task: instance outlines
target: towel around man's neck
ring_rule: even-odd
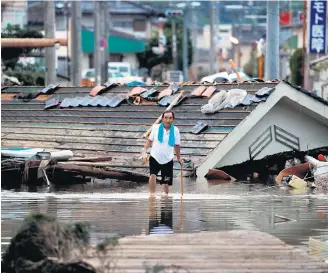
[[[169,139],[168,144],[172,147],[174,147],[175,143],[174,125],[172,124],[171,123],[169,134]],[[159,142],[163,143],[164,129],[165,129],[164,127],[164,123],[162,122],[159,127],[158,132],[158,138]]]

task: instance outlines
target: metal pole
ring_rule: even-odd
[[[308,22],[307,15],[307,9],[308,9],[307,5],[308,1],[304,0],[303,3],[303,56],[304,54],[302,71],[303,73],[303,86],[304,88],[309,90],[310,89],[309,82],[309,56],[308,51],[306,46],[307,42],[307,20]]]
[[[176,30],[176,23],[175,18],[172,18],[172,27],[171,25],[172,31],[172,54],[173,64],[173,68],[175,71],[178,70],[178,66],[177,51],[177,47]]]
[[[100,59],[101,65],[101,83],[103,83],[107,82],[108,78],[108,67],[106,67],[107,63],[106,62],[106,57],[108,53],[107,50],[107,42],[106,23],[107,25],[106,16],[108,2],[106,1],[101,1],[100,4],[101,7],[100,14],[99,14],[101,17],[100,21],[103,22],[100,27],[101,37],[105,39],[106,42],[104,47],[101,48],[101,55]]]
[[[94,14],[93,12],[94,20],[94,38],[95,36],[94,45],[94,49],[95,77],[96,85],[100,85],[101,83],[101,71],[100,52],[100,25],[101,27],[100,20],[100,2],[95,0],[94,5]]]
[[[110,13],[109,2],[106,2],[105,11],[105,19],[104,17],[105,25],[105,35],[106,39],[105,54],[105,63],[106,71],[109,71],[108,65],[110,61],[110,60],[109,41],[111,25],[111,17]],[[107,73],[107,82],[110,78],[109,73]]]
[[[279,78],[279,31],[280,33],[279,24],[279,1],[271,1],[267,0],[267,25],[266,29],[267,37],[267,46],[265,64],[265,78],[268,80]]]
[[[214,36],[213,40],[215,38],[216,30],[218,33],[220,38],[221,34],[220,29],[220,3],[218,0],[215,4],[214,2],[215,9],[218,11],[214,11],[217,16],[214,17],[214,22],[215,26],[214,29],[215,31],[213,35],[215,35]],[[222,54],[220,52],[220,43],[218,40],[217,50],[218,54],[219,62],[218,72],[220,72],[221,68],[221,64]],[[215,43],[214,46],[215,47]],[[214,49],[215,52],[215,48]]]
[[[76,86],[80,85],[81,75],[81,61],[82,57],[81,46],[81,2],[79,1],[73,1],[71,2],[72,6],[72,23],[71,44],[72,52],[71,50],[72,60],[72,73],[73,85]]]
[[[54,84],[56,81],[56,51],[55,47],[48,47],[46,48],[45,49],[45,64],[46,70],[45,85]],[[54,2],[55,1],[51,0],[49,1],[45,1],[45,21],[44,19],[45,25],[45,38],[55,38],[55,9]]]
[[[187,81],[188,79],[188,38],[187,36],[188,28],[187,24],[188,20],[187,16],[188,10],[188,9],[187,7],[184,11],[183,20],[183,71],[184,81]]]
[[[194,7],[192,10],[192,22],[193,26],[192,31],[193,49],[193,73],[196,80],[198,80],[198,63],[199,57],[197,45],[198,27],[198,22],[197,17],[196,10]]]
[[[69,29],[69,19],[70,13],[68,5],[68,1],[66,0],[65,8],[66,18],[66,35],[67,41],[70,41],[71,37],[69,37],[70,32]],[[71,76],[70,66],[69,57],[69,45],[67,45],[66,48],[66,69],[67,71],[66,76],[70,78]]]
[[[209,74],[213,74],[215,73],[214,66],[216,62],[216,57],[215,59],[216,53],[215,55],[214,38],[214,30],[215,12],[215,5],[214,0],[211,0],[210,5],[210,61],[209,59],[210,63]]]

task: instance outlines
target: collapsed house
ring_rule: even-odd
[[[328,146],[328,102],[317,97],[311,93],[285,82],[268,81],[266,82],[219,83],[199,83],[169,84],[163,83],[145,86],[109,85],[99,86],[92,89],[88,87],[62,87],[53,85],[42,89],[38,87],[11,87],[3,88],[1,93],[2,147],[20,147],[43,148],[49,150],[71,150],[74,155],[71,161],[78,161],[84,158],[105,157],[102,166],[123,171],[131,171],[142,174],[147,174],[149,165],[138,159],[145,140],[145,134],[163,112],[174,100],[179,100],[173,109],[176,113],[176,124],[181,132],[182,141],[181,154],[184,160],[183,172],[186,177],[195,174],[202,179],[210,169],[236,164],[249,160],[259,159],[278,152],[294,150],[305,150],[324,146]],[[230,90],[240,90],[238,99],[229,98]],[[175,163],[174,167],[175,171],[181,170],[179,164]],[[224,104],[225,98],[230,102]],[[222,98],[223,90],[227,91]],[[210,102],[215,103],[209,107]],[[212,100],[218,97],[218,101]]]

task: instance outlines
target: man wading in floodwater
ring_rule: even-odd
[[[152,146],[149,161],[150,172],[149,185],[149,190],[150,194],[155,194],[156,186],[156,179],[157,175],[161,170],[161,177],[160,184],[163,185],[163,191],[168,195],[169,188],[172,184],[173,178],[173,168],[174,150],[178,161],[182,168],[183,162],[180,156],[180,134],[178,128],[173,125],[175,115],[173,111],[165,111],[162,115],[162,123],[153,125],[150,136],[147,140],[142,153],[142,158],[147,158],[147,150]]]

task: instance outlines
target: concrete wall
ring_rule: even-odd
[[[299,137],[301,150],[306,150],[328,145],[328,127],[309,117],[303,112],[296,108],[297,109],[292,108],[284,99],[277,104],[241,139],[225,156],[215,167],[220,167],[231,164],[231,162],[237,163],[241,163],[250,159],[248,148],[269,126],[276,125],[294,135]],[[271,155],[285,151],[290,151],[291,149],[274,140],[262,151],[261,151],[255,159],[261,159],[267,155]]]

